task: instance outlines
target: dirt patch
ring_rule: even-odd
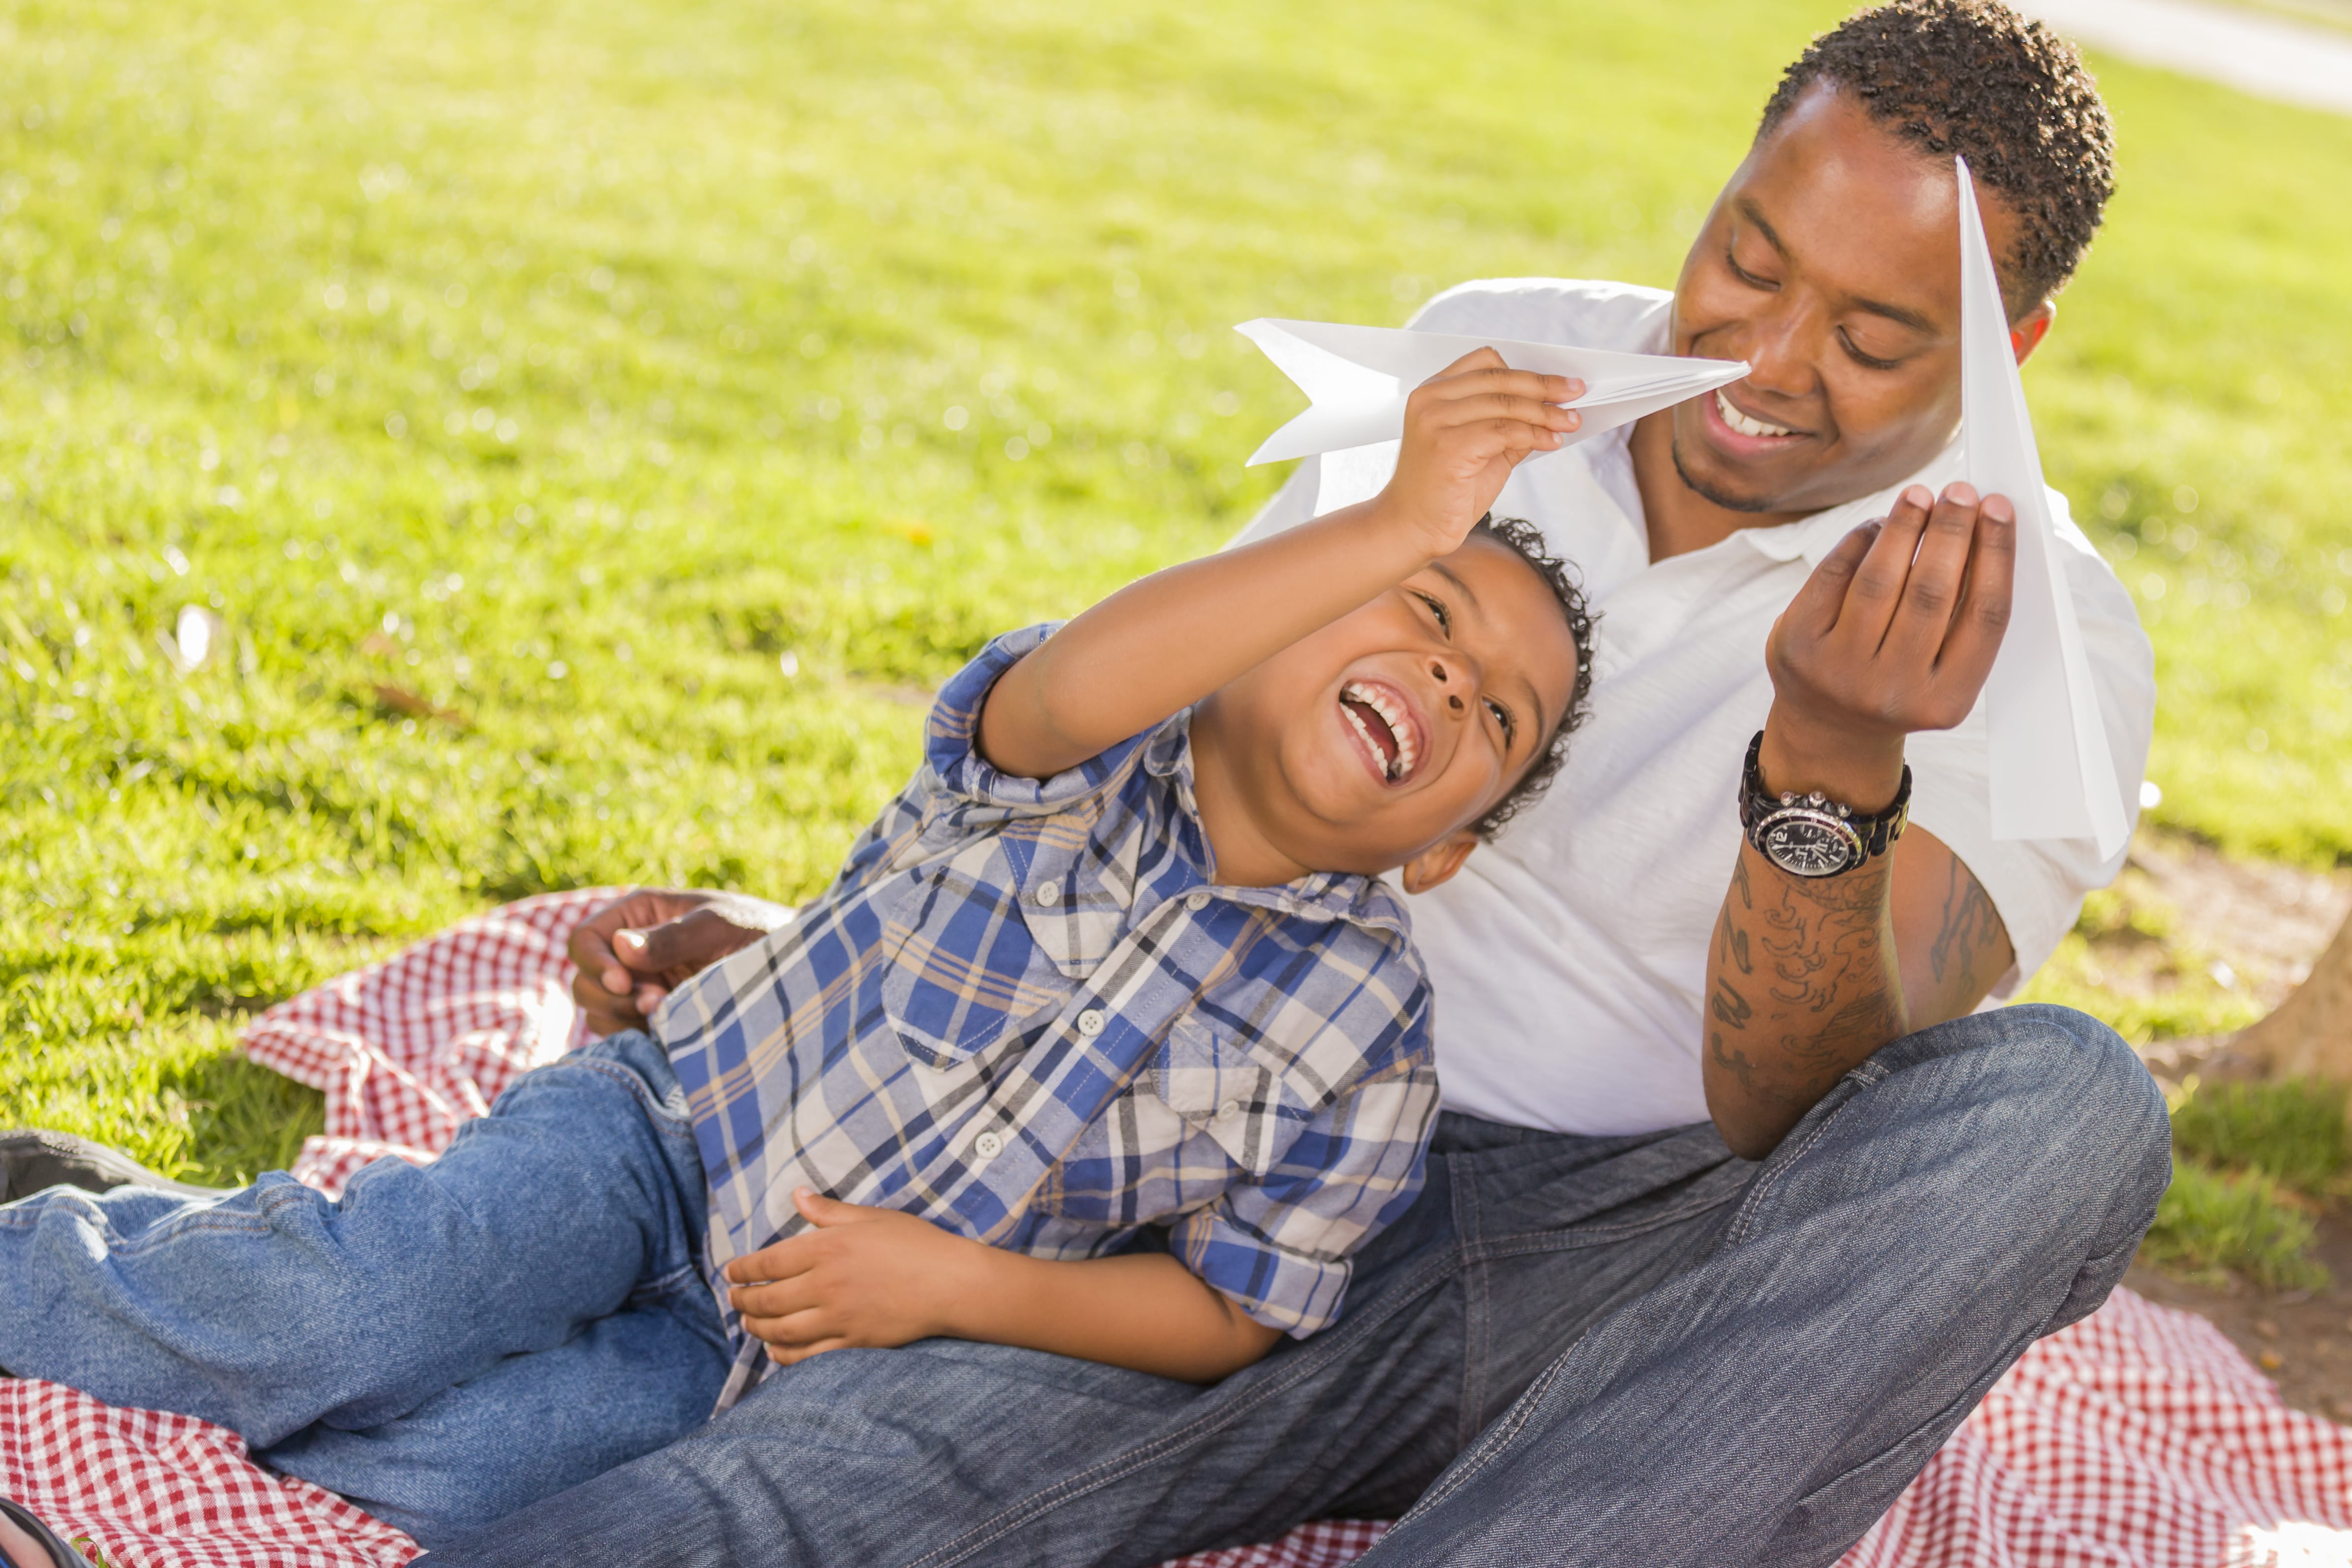
[[[2197,1312],[2214,1322],[2237,1347],[2275,1382],[2291,1407],[2352,1425],[2352,1224],[2339,1212],[2320,1218],[2315,1249],[2330,1270],[2336,1282],[2324,1291],[2273,1292],[2237,1281],[2220,1287],[2179,1279],[2136,1262],[2124,1283],[2152,1301]]]

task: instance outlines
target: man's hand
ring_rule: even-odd
[[[597,910],[572,931],[566,951],[577,968],[572,994],[586,1016],[593,1038],[645,1026],[647,1015],[674,987],[712,963],[750,945],[791,920],[791,909],[743,895],[714,891],[637,888]]]
[[[1971,711],[1989,674],[2010,615],[2015,547],[2015,512],[2005,497],[1979,497],[1969,486],[1956,482],[1938,499],[1919,485],[1906,490],[1886,519],[1853,530],[1824,559],[1772,629],[1766,654],[1776,692],[1759,768],[1769,787],[1777,791],[1819,789],[1861,811],[1882,809],[1897,790],[1907,734],[1958,726]]]
[[[1454,362],[1409,395],[1397,469],[1374,506],[1417,530],[1431,559],[1452,553],[1488,509],[1516,465],[1532,455],[1557,449],[1582,423],[1580,413],[1559,405],[1582,394],[1585,383],[1568,377],[1511,370],[1496,350],[1481,347]]]
[[[842,1203],[803,1187],[794,1191],[795,1207],[815,1228],[734,1260],[725,1269],[730,1303],[741,1315],[746,1331],[767,1343],[770,1360],[787,1365],[835,1348],[893,1347],[952,1331],[947,1303],[975,1289],[974,1278],[992,1249],[901,1211]]]

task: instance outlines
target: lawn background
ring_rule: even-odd
[[[1666,282],[1783,62],[1841,12],[1832,5],[1127,4],[1115,16],[1045,4],[424,4],[417,0],[75,0],[0,6],[0,1118],[105,1135],[173,1173],[226,1181],[285,1161],[317,1122],[316,1099],[229,1054],[243,1013],[486,904],[547,887],[640,880],[735,885],[788,899],[812,892],[914,756],[922,693],[995,629],[1058,612],[1229,534],[1280,478],[1240,461],[1300,400],[1229,326],[1260,313],[1391,323],[1451,280],[1519,273]],[[2352,123],[2098,60],[2122,139],[2122,184],[2104,235],[2027,375],[2054,479],[2139,599],[2159,653],[2158,818],[2239,852],[2332,862],[2352,848],[2352,663],[2342,635],[2352,564],[2343,433],[2352,411]],[[2141,1037],[2242,1022],[2246,1000],[2190,966],[2172,1005],[2127,1021]],[[2042,992],[2101,1008],[2063,956]]]

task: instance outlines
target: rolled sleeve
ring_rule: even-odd
[[[1351,1255],[1403,1213],[1420,1191],[1439,1093],[1430,1061],[1426,1013],[1413,1025],[1416,1047],[1409,1061],[1356,1085],[1309,1119],[1265,1176],[1239,1183],[1172,1228],[1170,1249],[1193,1272],[1258,1322],[1303,1339],[1338,1320],[1352,1271]]]
[[[1003,773],[982,756],[977,742],[981,715],[995,682],[1019,661],[1045,643],[1063,622],[1045,622],[999,635],[941,687],[926,726],[925,758],[935,789],[960,800],[1024,813],[1047,813],[1062,810],[1114,781],[1131,754],[1160,727],[1133,736],[1069,769],[1042,780]]]

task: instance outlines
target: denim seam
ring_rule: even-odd
[[[1792,1150],[1783,1148],[1786,1157],[1773,1162],[1777,1168],[1769,1169],[1748,1189],[1748,1198],[1731,1222],[1724,1243],[1727,1247],[1741,1244],[1754,1233],[1754,1221],[1767,1198],[1784,1175],[1795,1166],[1859,1097],[1849,1093],[1825,1115],[1821,1116],[1800,1145]],[[1861,1078],[1858,1069],[1843,1076],[1840,1082]],[[1874,1087],[1876,1080],[1859,1082],[1857,1087]]]
[[[1457,1453],[1475,1438],[1477,1414],[1485,1408],[1488,1351],[1489,1284],[1479,1243],[1483,1229],[1477,1181],[1470,1180],[1454,1184],[1456,1205],[1455,1229],[1465,1244],[1465,1265],[1463,1269],[1465,1335],[1454,1448]]]
[[[947,1568],[1068,1502],[1194,1446],[1303,1379],[1311,1376],[1355,1339],[1361,1338],[1444,1282],[1461,1264],[1459,1250],[1455,1249],[1419,1269],[1378,1308],[1360,1318],[1342,1319],[1342,1324],[1320,1336],[1286,1372],[1243,1397],[1139,1448],[1100,1463],[1024,1501],[908,1563],[905,1568]]]
[[[1507,1446],[1525,1426],[1534,1407],[1561,1368],[1572,1345],[1562,1351],[1515,1401],[1511,1410],[1481,1433],[1473,1433],[1473,1443],[1463,1445],[1463,1456],[1398,1521],[1400,1525],[1457,1490],[1484,1469],[1498,1448]],[[1538,1246],[1548,1233],[1504,1240],[1497,1244],[1479,1244],[1471,1256],[1474,1262],[1549,1250],[1564,1250],[1593,1241],[1628,1237],[1687,1218],[1733,1200],[1737,1192],[1668,1210],[1640,1224],[1585,1228],[1576,1235]]]
[[[1466,1260],[1475,1262],[1574,1249],[1643,1235],[1665,1226],[1678,1223],[1741,1198],[1748,1189],[1743,1187],[1660,1211],[1636,1221],[1607,1225],[1578,1225],[1549,1230],[1517,1233],[1490,1241],[1475,1242],[1465,1249]]]
[[[1565,1352],[1535,1378],[1502,1418],[1486,1429],[1475,1448],[1465,1453],[1420,1497],[1396,1523],[1400,1527],[1442,1502],[1483,1471],[1496,1453],[1507,1448],[1525,1427],[1567,1359]]]

